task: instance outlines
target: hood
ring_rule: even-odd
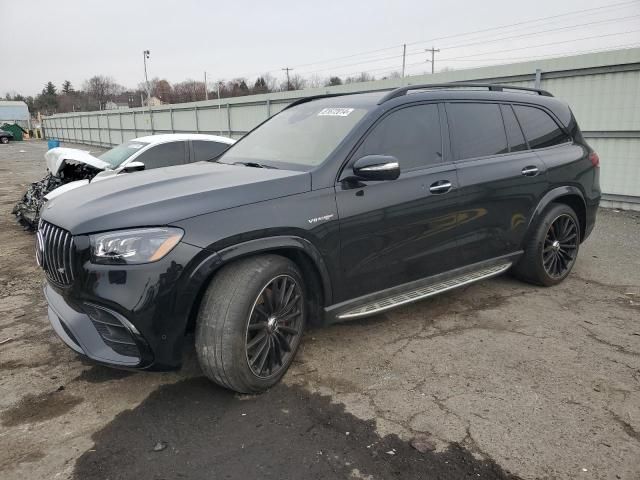
[[[103,170],[110,168],[110,164],[101,160],[94,156],[87,151],[68,148],[58,147],[49,150],[44,154],[48,170],[56,177],[67,161],[72,162],[89,165],[99,170]]]
[[[96,182],[68,192],[48,202],[41,215],[44,220],[70,231],[73,235],[102,231],[136,227],[168,225],[184,219],[221,210],[305,192],[311,190],[311,175],[307,172],[260,168],[207,162],[199,162],[186,165],[162,168],[139,172],[134,175],[119,175],[107,182]]]
[[[69,182],[64,184],[45,195],[44,198],[48,201],[53,199],[62,194],[72,190],[81,186],[87,185],[91,182],[96,182],[111,178],[113,178],[117,175],[122,173],[115,170],[104,170],[95,175],[91,180],[87,179],[83,179]]]

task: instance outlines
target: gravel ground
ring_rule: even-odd
[[[33,235],[23,231],[8,213],[28,184],[44,175],[45,142],[32,141],[0,146],[0,439],[0,479],[38,479],[311,478],[521,478],[640,479],[640,213],[601,210],[593,236],[582,246],[574,273],[562,284],[551,289],[533,288],[505,275],[368,319],[307,332],[296,362],[279,387],[255,397],[234,395],[203,380],[191,347],[185,353],[185,366],[177,373],[130,373],[95,366],[79,358],[55,337],[46,318],[46,306],[41,290],[43,275],[34,263]],[[410,444],[417,437],[423,454]]]

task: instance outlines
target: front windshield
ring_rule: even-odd
[[[350,106],[348,97],[340,100],[345,104],[340,103],[335,97],[327,101],[313,101],[286,109],[258,128],[227,151],[220,159],[220,163],[254,163],[262,165],[296,169],[301,168],[306,170],[322,163],[347,135],[368,110],[362,107],[354,108]]]
[[[122,144],[109,150],[98,157],[102,161],[109,163],[112,168],[116,168],[135,153],[149,144],[144,142],[135,141],[131,141]]]

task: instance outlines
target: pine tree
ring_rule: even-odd
[[[70,81],[69,80],[65,80],[62,85],[62,93],[68,95],[74,93],[74,90]]]
[[[43,95],[54,96],[57,94],[57,90],[53,82],[49,81],[45,86],[42,92]]]

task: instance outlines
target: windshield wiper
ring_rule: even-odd
[[[258,163],[256,162],[245,162],[240,161],[232,163],[235,165],[243,165],[249,167],[258,168],[262,168],[277,169],[277,167],[272,166]]]

